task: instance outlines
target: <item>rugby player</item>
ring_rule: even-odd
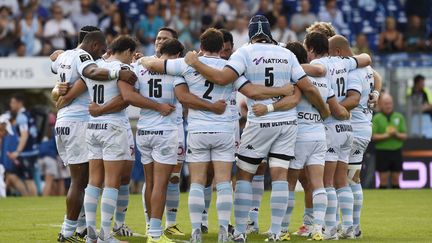
[[[60,109],[58,113],[56,125],[56,142],[59,154],[65,164],[70,166],[72,183],[66,199],[67,209],[67,214],[60,233],[58,239],[61,242],[74,238],[73,234],[77,226],[77,220],[83,205],[84,189],[88,181],[88,165],[87,146],[84,140],[84,136],[89,113],[88,112],[88,105],[90,100],[88,94],[81,94],[68,105]],[[106,49],[106,42],[102,33],[95,31],[85,35],[79,49],[65,51],[57,57],[51,68],[53,72],[58,73],[62,85],[58,85],[53,89],[52,96],[54,101],[62,100],[64,95],[68,90],[69,85],[74,84],[81,76],[98,80],[106,80],[120,76],[125,80],[133,82],[137,79],[133,72],[117,69],[107,70],[109,69],[98,68],[93,59],[99,59]]]
[[[267,240],[272,241],[280,240],[281,223],[287,207],[288,195],[287,170],[290,161],[294,155],[294,146],[297,128],[296,115],[295,109],[281,112],[276,112],[260,117],[254,116],[251,106],[256,102],[269,105],[269,110],[273,109],[273,99],[267,99],[259,102],[248,98],[248,124],[243,133],[238,154],[238,162],[237,179],[235,195],[235,211],[236,227],[233,241],[245,243],[248,213],[251,207],[252,197],[252,188],[251,183],[253,176],[264,157],[268,156],[271,176],[273,181],[271,199],[272,219],[271,234]],[[324,119],[329,115],[329,110],[320,97],[318,90],[312,85],[294,55],[288,50],[276,45],[271,36],[269,22],[264,16],[258,15],[251,18],[249,25],[249,36],[251,44],[240,48],[232,55],[226,66],[222,69],[215,69],[206,65],[198,59],[196,53],[191,52],[185,57],[186,62],[199,72],[208,80],[218,85],[225,85],[234,81],[242,74],[254,84],[263,84],[268,87],[279,87],[293,81],[304,92],[306,96],[319,111]]]
[[[328,200],[328,204],[326,212],[326,227],[324,237],[326,239],[333,239],[338,238],[336,227],[336,214],[338,201],[343,202],[339,205],[342,212],[342,232],[340,236],[343,238],[353,238],[352,216],[353,200],[353,195],[351,189],[347,183],[347,172],[349,155],[353,139],[352,134],[352,128],[349,120],[339,121],[334,115],[324,121],[326,129],[328,144],[328,150],[326,156],[326,161],[324,175],[324,185],[326,188]],[[324,68],[324,73],[335,93],[336,98],[340,102],[345,99],[347,91],[347,82],[348,72],[359,67],[365,67],[371,63],[370,55],[364,54],[352,57],[340,57],[328,56],[328,41],[326,35],[316,32],[311,32],[306,35],[304,44],[308,52],[314,55],[315,59],[311,61],[311,64],[317,64]],[[358,93],[353,95],[359,96]]]
[[[349,159],[348,174],[348,182],[353,194],[354,200],[353,217],[354,234],[356,238],[361,238],[360,219],[360,213],[363,202],[363,196],[362,187],[360,181],[360,172],[364,153],[370,141],[372,134],[372,127],[371,123],[373,111],[370,108],[371,99],[378,99],[382,84],[381,78],[379,74],[369,66],[357,69],[349,72],[347,83],[347,96],[340,104],[351,110],[351,122],[354,137]],[[342,56],[349,57],[354,56],[350,48],[348,40],[341,36],[337,35],[329,38],[329,54],[332,56]],[[359,93],[360,97],[353,94]]]

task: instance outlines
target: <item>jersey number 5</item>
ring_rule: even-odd
[[[149,97],[161,98],[162,96],[162,88],[161,79],[151,79],[148,81],[149,87]]]
[[[93,102],[99,104],[103,104],[104,102],[104,86],[102,85],[97,85],[97,84],[93,86]]]
[[[270,87],[274,85],[274,80],[273,67],[268,67],[266,68],[265,69],[265,86]]]

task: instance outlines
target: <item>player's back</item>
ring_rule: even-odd
[[[92,57],[85,51],[81,49],[74,49],[72,50],[68,50],[61,54],[56,61],[57,70],[52,71],[56,71],[60,82],[66,82],[72,85],[78,80],[81,79],[81,74],[84,68],[88,65],[94,63]],[[88,110],[88,106],[90,102],[89,93],[85,92],[76,98],[68,105],[59,110],[57,116],[57,120],[77,121],[88,120],[89,114]]]
[[[357,63],[355,59],[346,57],[327,56],[311,61],[311,64],[320,64],[326,67],[326,73],[325,77],[330,84],[335,94],[336,99],[340,102],[346,98],[347,88],[348,72],[355,69],[357,67]],[[325,120],[324,123],[327,124],[338,122],[339,123],[349,123],[349,120],[339,121],[335,117],[331,116]]]
[[[296,106],[297,112],[298,129],[297,136],[297,140],[306,140],[310,139],[315,140],[325,140],[325,133],[324,128],[323,121],[318,110],[303,96],[302,97],[300,103]],[[328,81],[325,77],[309,77],[312,83],[318,90],[324,102],[329,98],[334,96],[333,90],[332,90]]]
[[[236,73],[239,75],[244,75],[246,79],[254,84],[267,86],[268,87],[280,87],[291,82],[296,83],[301,77],[305,76],[304,72],[293,53],[287,49],[273,44],[257,43],[240,47],[232,56],[227,65],[237,72],[240,68],[245,73]],[[272,112],[260,117],[256,117],[252,111],[252,106],[257,103],[266,105],[271,104],[280,99],[280,97],[275,97],[271,99],[259,100],[247,99],[248,110],[248,120],[254,122],[268,122],[286,120],[295,120],[296,116],[295,108],[288,111],[278,111]]]
[[[351,110],[352,118],[351,116],[351,121],[352,125],[362,123],[367,124],[371,124],[372,116],[372,110],[368,107],[368,103],[369,95],[373,88],[374,84],[373,69],[369,66],[363,68],[359,68],[350,72],[348,76],[348,90],[352,89],[360,92],[361,97],[358,106]]]
[[[101,106],[106,104],[112,101],[116,97],[120,95],[119,89],[117,85],[118,80],[117,79],[102,81],[98,81],[86,78],[83,80],[85,80],[90,97],[91,101]],[[124,108],[124,110],[95,117],[90,116],[90,122],[99,122],[110,123],[121,126],[128,122],[128,119]],[[109,70],[118,69],[129,70],[132,68],[128,65],[124,64],[117,60],[108,61],[100,59],[96,63],[100,68],[104,68]]]
[[[141,65],[137,65],[135,68],[135,72],[138,77],[138,81],[136,82],[135,87],[141,95],[156,102],[161,103],[176,105],[177,101],[174,91],[174,82],[177,77],[149,71]],[[162,116],[159,112],[149,109],[141,109],[140,116],[137,126],[141,129],[150,130],[173,130],[177,129],[178,115],[176,110],[167,116]]]
[[[230,100],[234,87],[233,83],[223,86],[217,85],[207,80],[192,68],[188,68],[184,75],[184,77],[191,93],[203,99],[213,103],[219,100],[225,100],[226,104],[230,104]],[[233,119],[231,110],[228,106],[224,113],[219,115],[209,111],[189,109],[188,116],[188,131],[217,131],[226,130],[230,131],[234,129],[232,121]],[[201,62],[214,68],[221,69],[226,65],[226,60],[218,57],[210,57],[204,56],[199,58]]]

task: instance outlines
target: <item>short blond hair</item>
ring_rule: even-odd
[[[325,22],[315,22],[315,23],[308,27],[306,30],[307,33],[316,32],[318,32],[325,35],[328,38],[332,37],[337,34],[336,33],[335,29],[332,25],[331,23]]]

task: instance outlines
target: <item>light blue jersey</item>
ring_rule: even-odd
[[[66,82],[72,85],[78,80],[82,78],[82,73],[85,68],[90,65],[95,63],[92,58],[90,54],[85,51],[81,49],[74,49],[72,50],[68,50],[61,54],[53,64],[51,68],[54,73],[58,74],[59,80],[61,82]],[[89,94],[86,92],[76,98],[68,105],[60,109],[57,114],[57,121],[87,121],[89,117],[88,107],[90,103],[90,99]]]
[[[120,92],[117,83],[118,79],[103,81],[98,81],[86,78],[84,78],[92,103],[93,102],[99,105],[103,105],[109,103],[111,100],[120,95]],[[97,117],[90,116],[89,122],[96,123],[108,123],[116,125],[121,127],[128,126],[129,122],[125,109],[121,110],[122,111],[102,115]],[[100,59],[96,61],[98,67],[110,70],[116,69],[127,70],[131,70],[130,66],[121,62],[117,60],[108,61]]]
[[[178,102],[175,96],[174,90],[175,86],[175,79],[182,79],[182,78],[149,71],[141,65],[136,65],[135,72],[138,77],[138,81],[136,82],[135,87],[142,96],[150,99],[156,102],[161,103],[176,105]],[[138,129],[149,130],[153,131],[156,130],[177,130],[178,116],[177,111],[172,112],[169,116],[162,116],[159,112],[148,109],[141,109],[140,116],[137,126]]]
[[[290,83],[297,83],[297,81],[306,76],[295,55],[289,50],[279,46],[271,44],[257,43],[243,46],[233,53],[227,64],[227,66],[235,71],[239,76],[244,75],[251,83],[259,85],[264,85],[268,87],[280,87]],[[289,121],[296,120],[296,108],[286,111],[275,111],[259,117],[255,116],[251,109],[254,104],[262,104],[266,105],[271,104],[280,99],[280,97],[273,97],[275,98],[263,100],[255,100],[247,98],[248,114],[248,121],[258,123],[280,121]]]
[[[368,103],[369,95],[373,89],[374,84],[373,69],[369,66],[364,68],[360,68],[349,72],[348,79],[348,90],[354,90],[360,93],[361,97],[358,106],[351,110],[352,117],[351,118],[351,123],[353,128],[354,136],[367,139],[371,139],[370,138],[372,134],[371,130],[372,110],[368,108]]]
[[[230,101],[233,90],[241,88],[247,81],[243,76],[233,83],[225,86],[216,85],[208,81],[194,69],[186,64],[183,59],[176,59],[174,60],[167,60],[166,65],[166,74],[183,76],[185,80],[184,82],[188,85],[191,93],[203,99],[213,103],[219,100],[225,100],[228,105]],[[188,132],[234,132],[234,126],[232,112],[228,106],[223,114],[219,115],[209,111],[189,109],[188,118]],[[216,57],[210,57],[204,56],[199,58],[201,62],[214,68],[221,69],[226,65],[226,60]]]
[[[297,141],[326,141],[325,129],[323,123],[323,121],[318,110],[302,95],[301,102],[296,106],[298,117],[297,115],[298,126],[297,137]],[[313,78],[315,77],[309,77],[309,78],[313,84],[318,90],[324,102],[326,102],[329,98],[334,97],[334,93],[332,88],[327,79],[323,77]]]
[[[331,87],[335,94],[336,99],[340,102],[346,98],[348,76],[348,72],[353,70],[357,68],[357,59],[350,57],[343,57],[327,56],[311,61],[311,64],[320,64],[326,67],[327,72],[325,77],[331,85]],[[325,120],[324,124],[340,123],[349,124],[349,120],[341,121],[332,116],[331,116]]]
[[[238,109],[236,97],[237,97],[237,90],[234,90],[231,94],[229,108],[231,110],[232,118],[233,121],[237,122],[240,118],[239,107]]]

